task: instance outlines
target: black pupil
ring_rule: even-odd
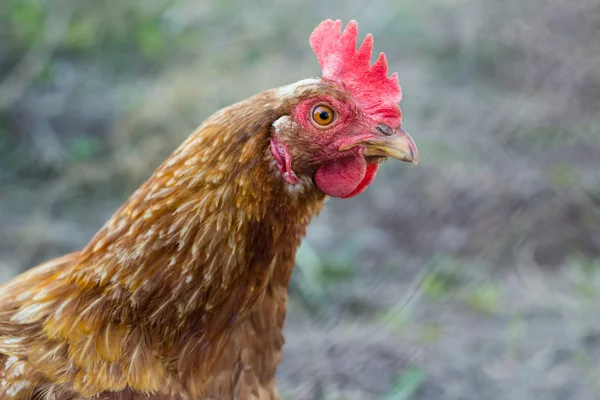
[[[328,120],[329,118],[329,113],[326,111],[321,111],[319,114],[320,119],[324,120]]]

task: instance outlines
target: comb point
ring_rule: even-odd
[[[350,51],[355,52],[356,50],[356,46],[358,34],[358,26],[356,21],[352,20],[346,27],[341,35],[340,42],[344,43],[345,47],[346,47],[346,51]]]
[[[381,52],[378,57],[376,61],[371,68],[372,73],[375,75],[381,75],[384,79],[387,75],[387,68],[388,70],[386,55],[382,52]]]
[[[363,63],[370,64],[370,60],[372,55],[373,41],[373,36],[369,33],[365,38],[357,52],[356,57]]]

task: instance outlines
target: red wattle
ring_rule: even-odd
[[[357,187],[349,194],[342,198],[348,198],[353,197],[365,191],[367,187],[371,184],[375,177],[379,168],[379,164],[368,164],[364,177]]]
[[[348,157],[332,161],[326,163],[318,169],[315,175],[315,181],[320,190],[329,196],[336,197],[347,198],[362,193],[373,180],[378,169],[378,164],[368,164],[363,156],[359,155],[354,155]]]

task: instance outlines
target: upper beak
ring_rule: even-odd
[[[418,151],[414,141],[402,128],[398,128],[392,131],[389,127],[384,134],[379,133],[376,135],[363,140],[359,144],[365,145],[365,150],[363,154],[366,156],[387,156],[399,160],[418,164]]]

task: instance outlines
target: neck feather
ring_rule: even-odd
[[[173,312],[180,317],[221,308],[236,294],[238,305],[231,310],[237,314],[252,307],[272,281],[287,285],[296,250],[312,216],[320,210],[324,195],[312,189],[299,194],[289,191],[274,167],[269,147],[271,123],[288,111],[270,91],[252,98],[224,109],[211,117],[180,146],[128,200],[107,223],[82,252],[72,275],[79,284],[89,288],[102,287],[128,297],[135,307],[148,313],[147,317],[162,318],[164,312]],[[258,109],[260,114],[247,112]]]

